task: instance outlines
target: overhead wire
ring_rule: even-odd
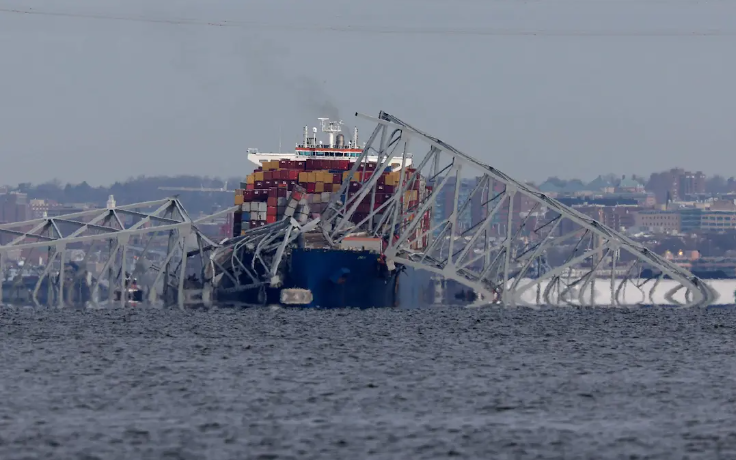
[[[575,37],[677,37],[736,36],[736,30],[724,30],[720,29],[698,30],[667,29],[655,30],[543,30],[492,28],[462,28],[448,27],[357,25],[319,24],[302,23],[292,24],[260,22],[249,22],[225,20],[212,20],[181,18],[161,18],[151,17],[46,11],[34,9],[22,9],[0,8],[0,14],[11,14],[99,20],[123,21],[158,24],[255,29],[304,31],[376,34],[411,35],[476,36],[522,36]]]

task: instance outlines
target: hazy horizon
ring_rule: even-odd
[[[57,0],[53,5],[37,0],[0,0],[0,51],[5,58],[0,80],[6,89],[0,105],[0,184],[60,182],[106,185],[138,176],[197,174],[219,177],[245,176],[252,168],[244,157],[247,147],[276,151],[280,136],[284,151],[292,148],[305,124],[314,126],[320,116],[341,116],[350,129],[355,111],[375,115],[383,109],[517,178],[539,183],[550,176],[591,180],[600,174],[641,175],[676,167],[735,177],[728,160],[736,144],[736,134],[729,117],[736,102],[736,65],[727,58],[736,41],[736,3],[725,2],[597,0],[497,1],[464,0],[324,1],[273,0],[265,4],[236,1]],[[372,126],[359,122],[364,141]]]

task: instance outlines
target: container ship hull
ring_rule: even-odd
[[[235,290],[235,284],[226,280],[217,294],[217,301],[222,304],[245,305],[266,305],[281,304],[283,290],[309,290],[311,301],[294,305],[303,308],[320,308],[327,309],[348,307],[357,308],[371,308],[392,307],[400,305],[399,281],[406,281],[402,275],[403,267],[390,272],[380,260],[380,256],[372,251],[296,248],[289,253],[282,275],[285,281],[278,287],[263,287]],[[245,275],[241,275],[240,283],[244,286],[248,282]],[[245,264],[251,255],[242,253],[241,257]]]
[[[401,268],[389,272],[376,253],[368,251],[357,251],[326,249],[296,249],[291,253],[287,287],[309,290],[314,300],[303,307],[336,308],[349,307],[358,308],[391,307],[398,306],[398,285]]]
[[[411,156],[393,157],[382,170],[377,157],[361,157],[363,149],[359,147],[356,130],[353,139],[347,142],[340,132],[340,123],[321,119],[323,132],[330,134],[328,143],[318,141],[315,128],[313,138],[305,126],[303,141],[297,145],[294,154],[260,153],[255,149],[248,149],[248,159],[258,167],[241,184],[235,195],[235,204],[242,208],[234,215],[232,236],[236,238],[246,234],[249,230],[292,218],[303,224],[322,215],[332,199],[346,200],[359,191],[370,177],[378,175],[372,202],[367,198],[360,203],[352,220],[358,222],[392,195],[400,184],[401,177],[400,170],[411,166]],[[237,291],[235,283],[226,280],[217,295],[217,301],[259,305],[283,303],[282,295],[284,290],[300,290],[309,292],[309,302],[300,302],[300,306],[310,308],[337,308],[346,307],[365,308],[398,306],[401,302],[402,292],[412,291],[400,288],[402,284],[412,284],[412,278],[401,265],[390,271],[382,260],[383,241],[378,238],[368,238],[368,247],[359,244],[348,247],[339,244],[330,246],[315,233],[315,243],[305,243],[303,238],[285,253],[280,275],[282,282],[278,287],[261,287]],[[425,190],[417,188],[407,191],[407,205],[410,199],[415,207]],[[359,172],[349,172],[357,160],[363,162]],[[252,255],[244,253],[240,255],[245,264],[252,260]],[[241,276],[239,283],[243,285],[249,282]]]

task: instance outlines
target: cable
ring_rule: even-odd
[[[462,29],[429,27],[367,26],[361,25],[347,26],[311,24],[291,24],[227,21],[211,21],[181,18],[153,18],[130,16],[53,12],[30,9],[24,10],[0,8],[0,13],[87,19],[123,21],[175,25],[188,25],[214,27],[231,27],[247,29],[289,30],[376,34],[411,35],[470,36],[506,36],[595,37],[679,37],[736,36],[736,30],[648,30],[617,31],[613,30],[537,30],[482,28],[466,28]]]

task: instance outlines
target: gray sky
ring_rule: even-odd
[[[0,160],[0,183],[50,180],[104,184],[138,175],[197,173],[222,176],[245,175],[252,169],[245,157],[246,147],[277,150],[280,128],[285,151],[300,139],[302,126],[337,112],[352,127],[355,111],[375,115],[381,108],[520,179],[539,180],[551,175],[591,179],[600,173],[647,173],[672,166],[735,175],[736,45],[735,1],[639,0],[271,0],[265,1],[223,0],[0,0],[0,9],[30,9],[40,14],[0,13]]]

